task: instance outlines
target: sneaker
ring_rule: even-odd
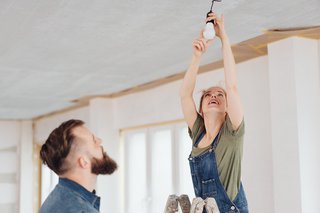
[[[220,213],[218,206],[215,199],[212,197],[208,197],[207,199],[206,197],[205,204],[205,208],[207,213]]]
[[[196,197],[198,198],[194,198],[192,203],[190,213],[201,213],[203,212],[203,208],[205,204],[204,200],[200,197]]]
[[[188,195],[182,194],[184,195],[180,195],[178,198],[179,204],[182,211],[182,213],[190,213],[191,204],[189,199]]]
[[[178,212],[178,196],[174,195],[169,195],[168,200],[167,198],[166,206],[164,212],[165,213],[171,213]]]

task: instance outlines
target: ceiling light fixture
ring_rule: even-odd
[[[209,40],[214,38],[215,37],[214,24],[214,20],[210,20],[212,21],[207,21],[206,24],[205,29],[203,33],[204,38]],[[221,0],[212,0],[212,2],[210,10],[207,14],[207,18],[211,12],[212,14],[212,8],[215,1],[217,2],[221,2]]]

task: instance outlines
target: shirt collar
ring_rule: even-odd
[[[78,193],[86,200],[94,206],[94,208],[98,210],[99,212],[100,204],[100,197],[99,197],[95,195],[95,191],[94,189],[92,193],[79,184],[71,180],[64,178],[59,178],[59,184],[72,190]]]

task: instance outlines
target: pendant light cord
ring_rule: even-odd
[[[211,9],[210,7],[210,12],[212,12],[213,5],[215,0],[212,0]]]

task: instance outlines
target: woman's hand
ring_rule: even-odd
[[[201,57],[203,53],[205,53],[208,47],[212,42],[213,44],[213,40],[208,40],[204,39],[203,34],[203,30],[201,30],[199,38],[195,39],[192,44],[193,48],[193,52],[194,56],[199,57]]]
[[[206,22],[213,20],[214,20],[214,28],[216,36],[220,38],[222,41],[225,38],[227,38],[227,36],[224,26],[224,15],[222,14],[220,19],[215,13],[211,13],[209,14],[208,15],[208,16],[206,20]]]

